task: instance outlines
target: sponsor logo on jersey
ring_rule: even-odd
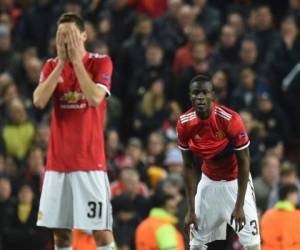
[[[80,101],[81,100],[85,99],[84,95],[82,94],[84,93],[76,92],[66,92],[68,93],[64,93],[59,100],[64,101],[68,103],[76,103]]]

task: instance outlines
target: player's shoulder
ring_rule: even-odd
[[[50,66],[57,64],[58,62],[58,57],[54,57],[56,58],[49,58],[45,61],[45,65],[52,65]]]
[[[181,115],[179,116],[178,123],[179,123],[183,125],[183,124],[187,124],[195,120],[196,120],[197,116],[196,117],[196,112],[194,108],[191,108],[185,112]]]
[[[215,107],[215,111],[214,111],[216,116],[221,119],[229,122],[229,121],[233,120],[236,116],[239,116],[237,112],[227,107],[222,105],[216,104]]]

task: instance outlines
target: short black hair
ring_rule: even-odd
[[[156,192],[153,197],[152,200],[152,205],[155,207],[160,208],[164,208],[169,200],[171,200],[175,198],[173,195],[165,193],[165,192],[160,193]]]
[[[85,25],[83,19],[81,17],[74,13],[69,12],[67,13],[63,13],[60,17],[57,23],[57,25],[64,23],[75,23],[75,24],[81,32],[84,32],[85,30]]]
[[[286,200],[289,194],[293,193],[297,193],[298,191],[298,189],[296,185],[294,184],[284,184],[286,185],[281,185],[279,188],[279,200]]]
[[[190,82],[190,87],[193,83],[197,82],[195,83],[203,83],[207,82],[211,83],[211,76],[207,74],[200,74],[198,75],[193,78],[192,79]]]

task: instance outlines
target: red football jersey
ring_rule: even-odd
[[[104,120],[107,101],[103,100],[98,107],[90,107],[82,91],[71,63],[67,63],[64,67],[58,84],[53,95],[54,108],[51,115],[51,129],[47,155],[47,161],[46,170],[50,170],[62,172],[97,170],[106,170],[106,164],[104,138]],[[86,53],[83,59],[83,63],[91,78],[98,86],[104,88],[109,96],[111,85],[112,63],[109,56],[90,53]],[[40,83],[44,82],[55,67],[59,59],[50,59],[44,66],[41,76]]]
[[[240,117],[236,112],[223,106],[218,105],[214,103],[212,108],[212,112],[209,118],[203,120],[197,116],[194,108],[192,108],[182,115],[180,117],[177,124],[178,145],[181,150],[190,150],[199,157],[203,161],[202,168],[203,173],[213,180],[232,180],[238,178],[238,170],[237,159],[234,150],[241,150],[249,146],[250,142]]]

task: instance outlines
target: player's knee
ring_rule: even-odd
[[[56,229],[52,231],[54,231],[54,235],[55,243],[56,245],[62,247],[67,246],[71,246],[72,238],[71,230],[65,229]]]
[[[103,230],[99,231],[93,231],[93,233],[97,246],[105,246],[110,244],[114,242],[114,240],[112,232],[107,230]]]
[[[259,244],[251,246],[249,246],[245,247],[245,250],[261,250],[261,248]]]

